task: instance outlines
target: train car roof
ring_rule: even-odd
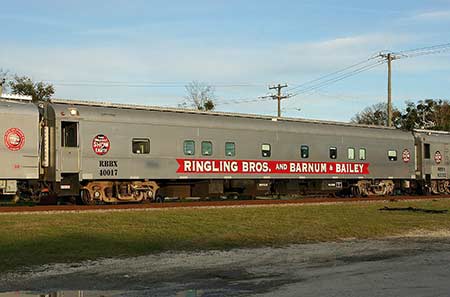
[[[8,97],[4,98],[2,95],[0,102],[0,113],[5,113],[12,114],[10,113],[25,115],[34,115],[38,113],[38,109],[35,104],[30,104],[31,100],[30,100],[24,96],[23,98],[16,98],[12,99]]]
[[[241,118],[265,120],[276,122],[298,122],[314,124],[330,125],[365,128],[369,128],[389,130],[399,130],[392,127],[359,124],[342,122],[297,118],[283,117],[279,118],[272,116],[229,112],[205,111],[201,111],[192,109],[188,109],[164,107],[151,106],[143,105],[125,104],[106,102],[102,102],[78,100],[55,99],[51,99],[50,102],[56,104],[60,104],[97,107],[111,108],[124,109],[143,110],[164,112],[202,115]]]
[[[416,133],[424,134],[429,135],[445,135],[450,136],[450,132],[448,131],[433,130],[417,129],[412,130]]]
[[[100,107],[105,108],[110,108],[132,110],[141,110],[188,114],[194,114],[212,116],[265,120],[275,122],[294,122],[314,124],[330,125],[348,127],[368,128],[381,130],[402,131],[393,127],[360,124],[344,122],[321,120],[298,118],[283,117],[279,118],[273,116],[241,113],[208,111],[201,111],[193,109],[189,109],[166,107],[151,106],[147,105],[127,104],[107,102],[80,100],[58,99],[51,99],[50,102],[56,104],[62,104],[72,106]],[[24,96],[12,94],[2,94],[0,98],[3,101],[30,103],[32,100],[30,96]],[[431,135],[450,135],[450,132],[420,129],[412,130],[416,133]]]

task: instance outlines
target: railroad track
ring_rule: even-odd
[[[34,212],[63,211],[82,211],[105,210],[117,210],[152,209],[190,207],[210,207],[243,206],[299,204],[335,203],[363,202],[376,201],[393,201],[422,200],[445,199],[450,199],[450,196],[393,196],[389,197],[350,198],[309,198],[285,200],[276,199],[264,200],[241,200],[209,201],[181,202],[152,203],[142,204],[127,204],[105,205],[94,205],[90,206],[82,205],[46,205],[24,206],[0,206],[0,213]]]

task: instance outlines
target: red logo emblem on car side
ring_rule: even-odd
[[[411,157],[410,153],[408,149],[404,149],[402,153],[402,158],[403,162],[407,163],[408,162],[409,162]]]
[[[98,134],[93,138],[92,145],[93,151],[98,155],[103,155],[107,154],[110,149],[110,141],[107,136],[106,136],[102,134]]]
[[[4,142],[7,148],[12,151],[17,151],[23,148],[23,147],[25,143],[25,136],[22,130],[18,128],[10,128],[5,132],[4,137]]]
[[[441,155],[440,151],[436,151],[435,154],[434,159],[437,164],[440,164],[442,160],[442,153]]]

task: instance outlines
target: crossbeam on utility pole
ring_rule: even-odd
[[[286,99],[290,97],[289,95],[282,95],[281,92],[282,88],[285,88],[289,85],[285,84],[283,85],[279,84],[278,85],[270,86],[269,85],[269,90],[277,90],[277,94],[275,95],[270,95],[274,100],[275,98],[278,102],[278,111],[277,116],[280,117],[281,117],[281,101],[282,99]]]

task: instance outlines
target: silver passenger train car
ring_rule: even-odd
[[[188,197],[211,198],[271,196],[338,195],[346,196],[391,195],[397,193],[427,192],[444,193],[449,192],[449,180],[447,174],[450,164],[450,137],[448,133],[421,130],[412,133],[390,128],[333,122],[214,112],[210,112],[80,101],[54,100],[46,102],[34,102],[27,98],[4,96],[0,101],[0,131],[4,141],[0,148],[0,194],[3,198],[40,200],[43,196],[81,197],[81,201],[88,204],[103,202],[109,203],[151,200],[161,200],[167,197]]]

